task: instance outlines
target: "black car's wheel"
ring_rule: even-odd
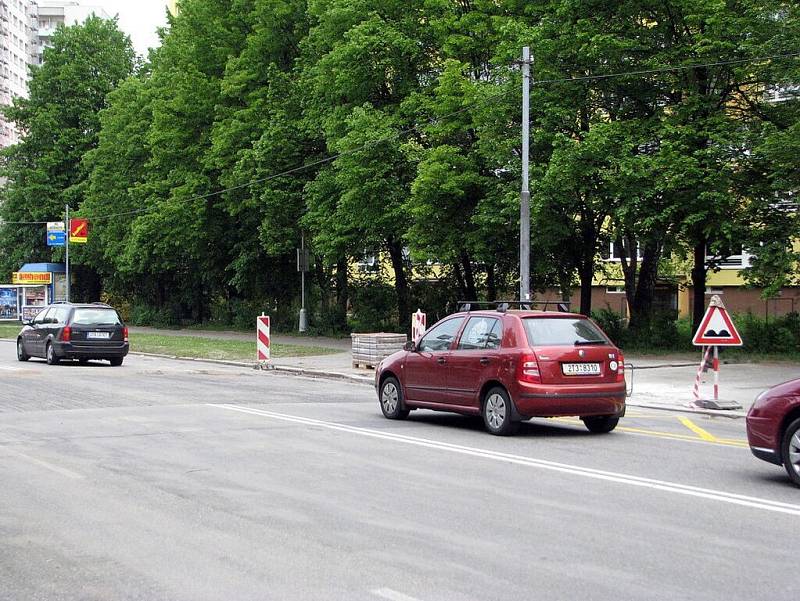
[[[21,338],[17,340],[17,355],[18,361],[27,361],[30,357],[26,351],[25,351],[23,342]]]
[[[509,435],[514,433],[518,425],[513,419],[512,407],[510,397],[505,389],[498,387],[494,387],[487,392],[484,398],[482,406],[482,415],[486,429],[490,434],[502,436]]]
[[[402,390],[398,380],[394,376],[389,376],[383,381],[380,388],[379,397],[381,409],[385,417],[389,419],[404,419],[409,416],[410,411],[404,407]]]
[[[112,366],[117,367],[122,365],[123,363],[123,358],[121,357],[116,357],[118,358],[113,358],[109,359],[111,367]]]
[[[619,420],[619,417],[613,416],[592,416],[590,417],[583,417],[581,418],[588,430],[593,433],[608,433],[614,430],[618,424]]]
[[[53,345],[50,343],[48,343],[46,349],[46,360],[47,364],[52,365],[56,365],[59,363],[59,359],[56,354]]]
[[[784,466],[790,479],[795,485],[800,486],[800,418],[793,421],[789,424],[784,432],[782,444],[781,455],[783,459]]]

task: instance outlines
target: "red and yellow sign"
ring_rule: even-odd
[[[89,224],[88,219],[71,219],[70,222],[69,234],[70,238],[70,243],[86,243],[88,239],[88,226]]]
[[[46,272],[14,272],[12,275],[12,284],[21,285],[43,285],[52,283],[52,273]]]

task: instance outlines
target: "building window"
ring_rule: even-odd
[[[359,272],[374,273],[379,271],[379,265],[378,260],[376,255],[372,254],[372,255],[365,253],[361,260],[357,264]]]
[[[622,250],[618,244],[614,242],[609,242],[608,246],[603,248],[601,251],[601,258],[606,261],[621,261]],[[640,260],[643,258],[643,248],[637,244],[637,259]]]
[[[625,290],[624,286],[607,286],[606,289],[606,293],[609,294],[624,294]]]
[[[731,249],[733,253],[727,256],[706,254],[706,259],[707,263],[712,263],[722,269],[742,269],[750,266],[750,259],[751,255],[744,251],[741,245]]]

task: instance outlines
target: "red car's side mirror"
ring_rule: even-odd
[[[410,340],[405,343],[403,349],[406,351],[410,352],[414,352],[418,349],[417,348],[415,341],[411,340]]]

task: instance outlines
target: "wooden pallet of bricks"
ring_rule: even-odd
[[[352,364],[354,368],[360,368],[373,369],[385,358],[397,351],[402,349],[406,341],[406,334],[384,333],[371,333],[369,334],[352,334]]]

